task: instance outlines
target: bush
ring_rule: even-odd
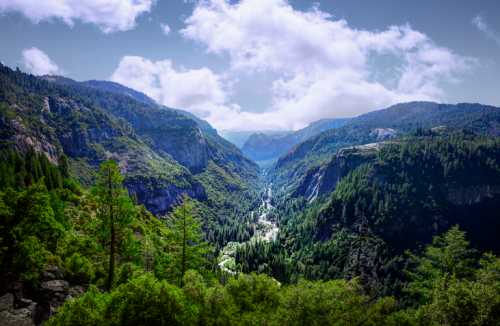
[[[79,298],[66,301],[64,305],[58,309],[57,313],[43,325],[52,326],[63,326],[70,325],[74,326],[103,325],[110,325],[110,321],[106,318],[105,311],[110,299],[108,294],[100,293],[95,287],[91,287],[88,291]]]
[[[95,270],[93,265],[91,261],[86,257],[82,256],[78,253],[73,253],[70,257],[66,258],[65,263],[65,268],[68,273],[71,280],[77,283],[82,284],[90,282],[94,279],[95,275]]]

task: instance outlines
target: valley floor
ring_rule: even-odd
[[[218,265],[221,270],[230,274],[234,274],[238,273],[235,259],[237,248],[240,246],[248,243],[261,241],[268,242],[276,239],[279,229],[277,222],[269,218],[269,212],[273,209],[272,202],[272,192],[271,185],[266,185],[262,196],[262,202],[256,213],[252,210],[251,215],[259,214],[257,219],[254,223],[254,234],[250,240],[245,242],[230,242],[222,249],[218,259]]]

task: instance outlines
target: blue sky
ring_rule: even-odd
[[[41,1],[19,0],[0,0],[0,60],[7,65],[37,74],[61,74],[77,80],[98,79],[114,80],[144,92],[165,105],[188,110],[206,119],[220,130],[296,129],[322,118],[353,116],[403,101],[418,100],[432,100],[444,102],[477,102],[500,106],[500,1],[433,0],[413,1],[382,0],[374,1],[348,0],[313,1],[295,0],[188,1],[158,0],[53,0]]]

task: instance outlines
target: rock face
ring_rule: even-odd
[[[28,326],[35,325],[34,319],[35,309],[35,303],[31,301],[27,300],[21,301],[17,308],[14,302],[14,295],[10,293],[7,293],[0,297],[0,324],[3,326]]]
[[[13,101],[4,103],[0,115],[0,142],[23,152],[33,149],[38,153],[46,155],[56,165],[62,154],[66,154],[71,170],[83,185],[93,184],[94,172],[102,161],[110,159],[118,161],[130,190],[140,202],[156,214],[164,214],[184,193],[202,201],[206,199],[205,189],[219,189],[214,184],[219,182],[216,177],[198,176],[207,172],[209,166],[215,166],[215,170],[234,179],[236,184],[242,185],[238,191],[251,188],[258,178],[258,168],[255,163],[243,156],[240,150],[220,137],[208,123],[186,112],[161,106],[145,95],[115,83],[93,81],[80,83],[67,78],[51,76],[40,78],[14,71],[0,64],[0,81],[9,88],[0,90],[0,98],[6,92]],[[138,185],[139,180],[148,185]],[[219,209],[212,205],[214,211]]]
[[[65,278],[63,271],[58,266],[47,266],[40,279],[40,286],[35,290],[31,289],[25,294],[23,282],[16,282],[9,284],[6,290],[9,291],[0,297],[0,325],[10,325],[14,326],[21,325],[40,325],[52,315],[55,313],[56,309],[62,305],[68,299],[80,296],[85,290],[82,286],[70,284]]]
[[[200,183],[195,182],[185,187],[179,187],[174,184],[160,181],[161,180],[150,179],[148,183],[143,180],[127,180],[125,184],[132,196],[136,197],[138,201],[144,205],[151,212],[156,215],[165,215],[173,205],[177,204],[184,194],[192,198],[203,201],[207,198],[205,190]]]
[[[376,153],[382,144],[375,143],[373,144],[362,145],[341,149],[328,163],[316,167],[308,171],[306,175],[293,193],[293,197],[303,196],[310,202],[314,201],[317,197],[334,191],[338,182],[351,171],[360,165],[374,159]]]

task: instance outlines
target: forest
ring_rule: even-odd
[[[225,274],[216,268],[216,247],[208,243],[202,226],[203,216],[195,200],[184,197],[166,218],[156,218],[130,196],[123,184],[123,177],[116,162],[107,160],[101,164],[93,187],[84,187],[70,175],[64,155],[56,163],[33,151],[23,154],[5,149],[1,154],[0,195],[0,241],[1,283],[12,287],[14,293],[22,283],[23,297],[41,303],[48,302],[57,307],[56,311],[37,310],[37,322],[45,321],[45,325],[380,325],[498,325],[500,321],[500,259],[492,253],[469,244],[469,234],[454,219],[423,248],[400,249],[404,262],[397,289],[373,291],[374,285],[362,274],[328,274],[322,277],[306,272],[294,271],[295,277],[271,277],[277,270],[256,269],[234,275]],[[376,161],[353,172],[338,187],[324,207],[312,209],[317,214],[295,227],[306,233],[310,224],[324,225],[337,215],[343,228],[333,236],[322,231],[310,235],[314,261],[333,256],[334,244],[367,242],[373,245],[385,238],[383,232],[403,207],[409,215],[414,208],[404,207],[400,200],[408,195],[405,188],[400,189],[390,186],[401,180],[384,180],[383,186],[393,191],[394,197],[385,197],[387,204],[367,203],[360,194],[366,187],[377,187],[377,179],[366,179],[374,169],[401,169],[397,178],[422,180],[421,165],[442,164],[447,178],[451,175],[461,178],[465,162],[483,170],[477,178],[492,178],[487,169],[497,171],[499,164],[488,155],[497,155],[498,145],[495,141],[464,137],[445,140],[438,137],[389,147],[378,154]],[[360,234],[348,223],[365,209],[373,209],[373,221],[364,227],[370,231]],[[410,159],[425,148],[428,155],[423,161]],[[290,257],[283,253],[272,258],[275,262],[288,261]],[[262,249],[271,253],[276,243],[271,242]],[[57,278],[62,289],[50,289]],[[439,175],[432,175],[436,185],[442,182]],[[330,212],[338,209],[345,212],[342,216]],[[347,208],[337,208],[339,198]],[[298,271],[306,262],[296,261]],[[337,266],[321,262],[320,266]],[[477,156],[481,159],[460,160]],[[73,294],[60,297],[65,291]],[[374,195],[373,201],[383,200]]]

